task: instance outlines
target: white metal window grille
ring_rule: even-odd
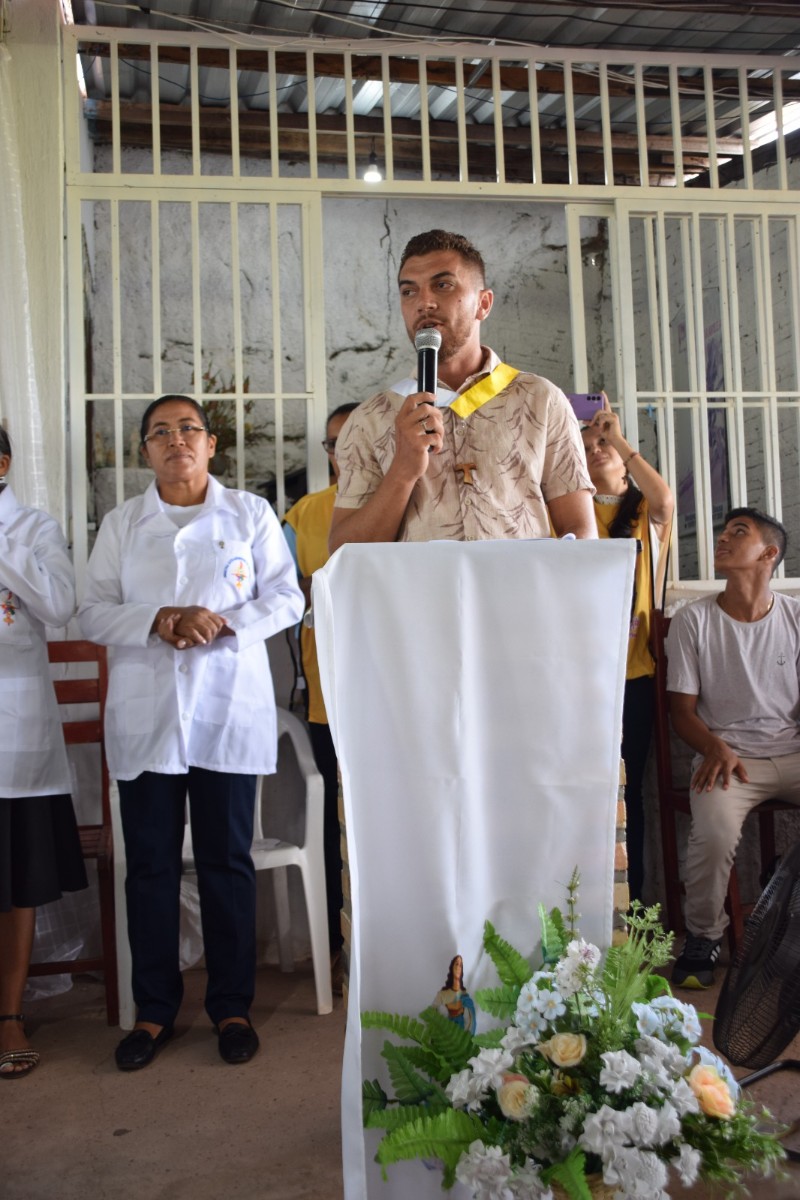
[[[70,365],[76,562],[86,553],[85,523],[137,488],[133,422],[146,401],[166,390],[214,395],[215,411],[226,428],[229,481],[257,488],[271,475],[275,504],[282,513],[292,461],[285,448],[308,445],[308,485],[321,488],[328,477],[319,442],[326,414],[321,203],[323,197],[376,194],[361,174],[373,149],[384,173],[384,195],[561,201],[567,214],[567,266],[575,388],[592,387],[597,315],[585,294],[586,216],[604,228],[612,265],[601,317],[613,330],[613,366],[604,380],[622,400],[628,434],[667,475],[679,499],[673,576],[711,578],[713,533],[723,502],[758,504],[799,526],[797,449],[800,403],[797,336],[800,281],[795,195],[799,180],[780,114],[800,93],[787,60],[686,59],[685,55],[537,51],[536,57],[505,47],[440,47],[330,42],[291,52],[265,39],[242,48],[213,38],[138,30],[65,30],[65,54],[75,54],[90,93],[84,124],[70,72],[65,79],[70,309]],[[230,252],[214,278],[202,253],[212,223],[219,237],[220,215]],[[258,378],[247,327],[255,320],[267,342],[271,371]],[[163,239],[181,247],[183,279],[162,278]],[[257,303],[242,302],[249,275],[271,283]],[[774,151],[756,144],[771,116],[778,129]],[[233,349],[234,368],[220,369],[219,348]],[[75,316],[91,308],[93,327],[87,330]],[[106,152],[87,154],[86,133]],[[134,272],[140,290],[121,286]],[[86,286],[96,289],[91,306],[84,304]],[[785,571],[800,576],[800,558]]]

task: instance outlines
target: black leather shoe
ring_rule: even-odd
[[[120,1070],[127,1071],[137,1070],[146,1067],[154,1058],[160,1049],[173,1035],[173,1026],[164,1026],[154,1038],[146,1029],[135,1029],[124,1038],[118,1045],[115,1052],[116,1064]]]
[[[222,1059],[227,1063],[236,1065],[248,1062],[259,1049],[259,1038],[248,1019],[247,1024],[236,1021],[230,1021],[222,1030],[217,1025],[217,1031],[219,1038],[219,1052]]]

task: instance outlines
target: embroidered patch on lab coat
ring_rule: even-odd
[[[9,625],[13,624],[15,619],[18,603],[13,593],[9,590],[0,593],[0,610],[3,614],[2,619],[5,624]]]
[[[234,557],[227,562],[224,568],[223,577],[233,584],[240,591],[249,578],[249,565],[242,557]]]

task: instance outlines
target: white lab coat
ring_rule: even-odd
[[[109,647],[109,690],[106,711],[106,747],[110,772],[116,779],[131,780],[144,771],[183,774],[192,766],[230,773],[268,774],[276,768],[276,713],[265,639],[298,622],[304,607],[294,565],[275,515],[267,501],[248,492],[226,489],[210,476],[204,505],[182,530],[165,512],[154,481],[143,494],[118,506],[104,518],[88,566],[86,592],[78,614],[84,636]],[[178,651],[149,631],[160,607],[201,605],[226,617],[236,636],[218,638],[209,645]]]
[[[57,702],[51,679],[46,643],[46,626],[66,626],[75,611],[75,579],[66,544],[57,522],[45,512],[21,505],[8,485],[0,493],[0,798],[65,794],[71,792],[71,778]]]

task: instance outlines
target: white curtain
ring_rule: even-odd
[[[11,55],[7,47],[0,44],[0,220],[0,278],[3,292],[2,319],[0,323],[0,418],[11,435],[14,453],[14,488],[22,503],[52,511],[44,453],[40,401],[32,339],[29,289],[18,150],[10,74]]]
[[[613,867],[625,666],[635,548],[633,541],[543,541],[345,545],[314,578],[313,603],[323,690],[341,768],[352,893],[351,969],[343,1084],[343,1150],[346,1200],[426,1200],[441,1196],[440,1179],[417,1162],[390,1169],[387,1185],[372,1160],[379,1136],[361,1129],[361,1079],[377,1077],[392,1091],[380,1052],[384,1034],[360,1029],[360,1011],[379,1009],[416,1015],[432,1002],[456,953],[462,956],[468,991],[497,984],[492,965],[482,955],[482,928],[487,917],[504,937],[533,959],[539,936],[537,904],[562,905],[573,867],[581,869],[582,933],[601,947],[610,944],[613,910]]]

